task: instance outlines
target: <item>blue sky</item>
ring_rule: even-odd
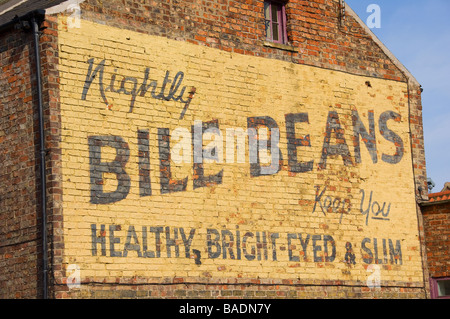
[[[413,75],[423,87],[424,91],[422,97],[425,144],[425,151],[427,163],[427,175],[434,181],[436,185],[432,192],[439,192],[446,182],[450,182],[450,139],[447,139],[447,132],[450,128],[450,0],[445,0],[347,0],[346,2],[359,16],[365,23],[372,13],[367,11],[369,4],[377,4],[381,10],[381,28],[372,28],[373,32]]]

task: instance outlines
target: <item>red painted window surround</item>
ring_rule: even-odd
[[[441,278],[430,278],[431,298],[434,299],[450,299],[450,277],[445,277]],[[439,291],[440,290],[445,293],[444,295],[440,294]],[[439,289],[439,285],[443,286]],[[444,287],[445,284],[445,289]]]
[[[266,33],[266,39],[273,42],[282,44],[286,44],[287,42],[286,20],[285,3],[280,1],[273,1],[266,0],[264,3],[265,27]]]

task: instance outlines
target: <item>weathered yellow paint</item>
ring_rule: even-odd
[[[374,237],[378,244],[378,258],[383,260],[383,238],[389,259],[389,240],[401,243],[402,265],[385,264],[380,273],[382,282],[422,282],[422,274],[415,201],[408,119],[407,87],[405,83],[372,78],[274,60],[242,55],[168,39],[114,28],[82,20],[80,28],[59,29],[61,97],[64,235],[64,259],[67,264],[75,263],[80,266],[82,278],[145,277],[210,277],[212,281],[222,278],[255,278],[366,281],[370,274],[363,260],[362,242],[367,237],[370,241],[366,246],[374,253]],[[280,148],[283,158],[282,170],[270,176],[251,177],[248,150],[244,163],[221,163],[205,164],[205,174],[215,174],[223,168],[223,184],[193,189],[193,164],[171,164],[174,179],[189,178],[186,191],[161,195],[157,128],[190,129],[195,120],[208,121],[217,119],[222,133],[228,128],[247,128],[247,117],[271,116],[280,128]],[[98,135],[119,135],[129,144],[130,157],[125,169],[131,179],[130,191],[126,199],[110,204],[91,204],[90,199],[90,171],[88,137]],[[129,112],[131,95],[105,91],[109,105],[105,104],[101,96],[98,77],[92,82],[85,100],[81,99],[91,57],[96,67],[104,59],[104,88],[109,87],[112,76],[116,74],[116,90],[124,76],[136,78],[139,86],[143,81],[145,69],[150,68],[149,80],[157,80],[159,89],[168,70],[172,79],[179,70],[184,73],[185,99],[192,86],[197,90],[183,118],[179,120],[184,103],[153,99],[149,93],[136,99],[133,111]],[[155,238],[149,227],[170,227],[171,237],[175,228],[183,228],[187,237],[191,229],[196,229],[190,248],[191,258],[186,258],[183,240],[178,232],[179,257],[167,256],[165,232],[161,233],[161,254],[159,258],[138,257],[136,251],[129,251],[127,257],[111,257],[109,225],[121,225],[114,235],[121,241],[114,248],[122,253],[128,228],[133,225],[142,250],[142,227],[147,227],[148,250],[155,250]],[[299,162],[315,161],[313,170],[305,173],[289,173],[287,163],[286,113],[308,113],[309,123],[296,123],[297,136],[310,135],[311,147],[298,147]],[[329,156],[326,169],[319,169],[328,113],[336,110],[354,164],[346,167],[341,156]],[[367,131],[369,110],[374,112],[378,159],[378,163],[373,163],[365,145],[361,140],[361,164],[355,163],[353,140],[352,110],[357,110]],[[236,237],[239,230],[241,258],[232,260],[227,250],[227,257],[208,258],[207,229],[228,230]],[[139,189],[137,131],[149,129],[149,141],[152,196],[140,197]],[[395,154],[394,144],[386,140],[379,131],[378,117],[385,111],[393,111],[401,115],[401,121],[388,121],[388,127],[400,136],[404,145],[404,155],[398,164],[390,164],[381,160],[381,154]],[[318,189],[323,190],[326,185],[327,189],[322,199],[349,198],[351,205],[350,213],[342,215],[313,209]],[[255,244],[257,232],[266,232],[268,258],[248,260],[244,257],[242,239],[246,232],[253,232],[246,249]],[[362,189],[366,194],[365,209],[372,190],[374,202],[391,204],[388,220],[366,219],[360,210]],[[312,235],[323,236],[316,243],[318,257],[324,258],[323,235],[329,235],[335,240],[336,254],[332,262],[314,262]],[[106,256],[102,256],[99,243],[97,254],[92,253],[92,224],[96,225],[99,236],[101,224],[106,226]],[[307,261],[301,256],[302,247],[299,239],[293,239],[291,248],[287,243],[288,234],[311,235],[307,248]],[[104,174],[104,192],[113,191],[118,185],[114,174]],[[102,150],[102,161],[114,161],[114,149],[106,147]],[[348,265],[346,242],[351,242],[356,264]],[[273,260],[272,233],[277,233],[276,248],[277,260]],[[201,252],[201,265],[194,263],[193,249]],[[289,261],[289,251],[299,257],[297,261]],[[236,241],[232,248],[236,259],[238,250]],[[128,81],[126,89],[131,90],[132,83]]]

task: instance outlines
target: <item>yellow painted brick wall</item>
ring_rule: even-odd
[[[206,47],[114,28],[82,20],[79,28],[68,28],[61,17],[59,35],[64,232],[64,264],[78,264],[82,279],[113,280],[118,277],[167,278],[179,277],[214,281],[229,278],[244,278],[361,281],[364,285],[371,274],[369,264],[380,262],[379,276],[382,282],[421,283],[422,275],[409,134],[407,87],[405,83],[365,77],[308,66],[226,52]],[[245,163],[226,162],[224,137],[224,163],[204,163],[205,175],[216,174],[223,169],[223,183],[193,189],[193,163],[171,163],[172,179],[189,178],[185,191],[162,194],[160,188],[160,157],[158,143],[158,128],[184,128],[190,131],[196,120],[205,122],[217,120],[220,131],[225,134],[227,128],[241,128],[247,131],[248,117],[271,117],[280,129],[279,147],[283,160],[280,171],[272,175],[251,177],[247,138]],[[123,200],[106,204],[91,203],[91,167],[88,140],[90,136],[121,136],[129,146],[129,158],[124,169],[130,178],[129,194]],[[130,113],[131,94],[110,92],[111,82],[117,90],[125,76],[124,91],[131,92],[135,78],[138,88],[144,80],[146,68],[150,68],[149,81],[157,80],[159,93],[167,70],[171,81],[179,71],[184,75],[178,93],[186,86],[183,100],[187,99],[192,87],[196,89],[185,115],[180,119],[184,104],[179,101],[154,99],[150,93],[137,97]],[[308,122],[295,123],[296,138],[309,135],[311,145],[297,147],[299,162],[315,161],[311,171],[296,173],[289,172],[285,114],[308,113]],[[351,155],[351,165],[345,165],[343,156],[328,155],[325,167],[320,167],[329,114],[338,114],[340,127]],[[353,111],[357,112],[365,128],[369,131],[369,116],[373,110],[378,163],[373,163],[364,141],[360,140],[361,164],[355,161]],[[139,190],[138,130],[149,130],[151,196],[141,196]],[[394,143],[386,139],[386,131],[380,132],[380,116],[389,110],[400,116],[387,122],[387,127],[403,141],[403,155],[397,164],[382,161],[382,155],[392,155],[397,151]],[[131,244],[138,244],[140,254],[144,254],[143,229],[147,237],[147,250],[155,252],[155,258],[140,257],[135,249],[123,256],[127,235],[136,235],[138,243],[131,236]],[[113,192],[117,186],[116,175],[106,172],[103,176],[103,192]],[[337,199],[351,207],[345,214],[322,208]],[[219,244],[221,252],[215,259],[208,255],[208,229],[217,231],[221,238],[216,242],[214,233],[209,244],[213,253]],[[178,258],[172,246],[168,258],[166,228],[172,237],[177,233]],[[112,162],[116,154],[112,147],[101,147],[101,161]],[[156,256],[155,234],[149,227],[162,227],[160,257]],[[99,71],[89,87],[86,81],[95,71],[103,60],[103,100]],[[188,238],[190,230],[195,230],[187,259],[181,229]],[[247,231],[252,233],[247,242],[247,252],[256,249],[253,261],[245,257],[243,241]],[[105,256],[100,243],[94,244],[98,251],[93,251],[92,225],[95,225],[97,239],[105,239]],[[330,145],[341,145],[335,131],[331,131]],[[267,249],[256,245],[258,235],[261,243],[266,236]],[[223,246],[231,240],[226,230],[230,231],[234,239],[224,252]],[[111,243],[114,248],[122,257],[111,256]],[[307,253],[298,239],[300,233]],[[179,141],[171,140],[172,150]],[[201,258],[195,258],[195,250],[201,253]],[[273,247],[271,234],[277,237]],[[368,215],[363,213],[371,202]],[[331,258],[326,261],[325,248]],[[164,91],[169,93],[171,82]]]

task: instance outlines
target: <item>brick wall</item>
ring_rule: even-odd
[[[263,6],[263,1],[257,0],[233,1],[162,1],[154,0],[149,3],[110,1],[106,2],[89,0],[81,5],[84,19],[101,22],[113,26],[205,46],[245,54],[280,59],[291,62],[317,66],[359,74],[397,80],[405,80],[404,75],[352,17],[347,15],[341,26],[339,19],[339,0],[313,1],[289,1],[287,8],[288,32],[288,42],[296,50],[290,51],[281,50],[263,45],[265,38]]]
[[[423,206],[422,209],[424,223],[426,247],[429,275],[431,277],[450,277],[450,259],[448,247],[450,247],[450,208],[449,203],[434,202]]]
[[[257,0],[235,1],[162,1],[154,0],[147,4],[130,1],[124,4],[120,1],[85,1],[81,6],[84,19],[101,22],[111,26],[164,37],[242,54],[279,59],[290,62],[315,66],[374,77],[408,82],[405,74],[373,39],[361,23],[347,13],[344,20],[340,20],[340,9],[339,0],[313,1],[289,1],[286,9],[288,41],[293,50],[281,50],[266,45],[264,26],[263,1]],[[412,141],[414,169],[416,188],[421,187],[423,193],[417,195],[426,198],[427,186],[422,117],[421,92],[420,84],[410,80],[408,89],[410,108],[410,124],[412,128]]]
[[[421,298],[425,296],[421,252],[423,248],[421,221],[415,202],[418,185],[426,185],[420,97],[420,89],[370,37],[364,28],[350,15],[340,24],[338,1],[290,1],[287,7],[289,45],[279,49],[264,40],[263,1],[152,1],[145,3],[134,1],[88,1],[81,3],[81,26],[69,26],[70,13],[48,16],[41,40],[46,126],[51,296],[57,298],[213,297],[374,298]],[[209,164],[205,166],[177,165],[170,158],[168,133],[181,126],[191,133],[196,118],[219,128],[270,125],[273,118],[281,130],[280,150],[283,157],[278,173],[260,177],[256,166]],[[145,68],[150,67],[149,82],[157,79],[158,92],[165,78],[181,83],[168,100],[154,99],[150,93],[134,96],[132,83],[146,81]],[[316,203],[321,191],[325,200],[348,198],[349,212],[338,216],[333,208],[318,210],[326,202]],[[289,160],[294,151],[290,144],[295,145],[304,164],[313,160],[312,170],[293,172]],[[370,193],[371,205],[376,201],[387,217],[362,215],[362,206],[368,203]],[[121,163],[127,174],[97,173],[111,168],[107,162]],[[184,85],[187,89],[180,97],[189,103],[184,119],[180,117],[180,102],[175,99]],[[78,265],[81,287],[70,289],[67,283],[74,278],[73,265]],[[381,288],[370,288],[366,282],[372,273],[380,275]],[[377,147],[366,142],[373,132]],[[368,130],[373,115],[376,132]],[[103,78],[105,91],[99,86],[100,74]],[[113,197],[101,195],[119,189]],[[378,127],[389,120],[387,131]],[[359,145],[361,162],[355,155]],[[219,256],[213,250],[222,245]]]
[[[1,74],[2,96],[0,136],[1,188],[1,217],[0,232],[1,236],[0,255],[1,261],[0,298],[42,298],[42,247],[41,224],[42,220],[40,186],[40,160],[36,74],[33,36],[31,30],[15,30],[12,26],[3,31],[0,48],[2,73]],[[59,145],[60,133],[58,129],[60,125],[58,95],[58,55],[55,28],[50,18],[42,24],[40,43],[42,92],[44,111],[46,162],[48,234],[50,245],[49,262],[58,261],[57,256],[61,251],[58,245],[58,231],[53,233],[53,223],[59,229],[61,220],[59,208],[61,199],[58,181],[61,179],[58,167],[60,150]],[[53,271],[58,269],[58,265],[49,267]]]
[[[91,283],[90,288],[82,290],[74,289],[70,292],[60,292],[57,296],[61,298],[94,299],[115,299],[120,298],[129,299],[135,298],[180,299],[184,298],[193,299],[297,299],[422,299],[425,295],[416,287],[383,287],[379,289],[372,289],[361,285],[346,286],[339,282],[334,282],[310,285],[302,281],[276,282],[272,281],[256,280],[253,284],[235,284],[219,283],[213,284],[191,283],[151,284],[124,283],[118,284]]]
[[[10,31],[1,35],[0,40],[1,69],[0,78],[2,104],[0,108],[0,181],[0,236],[0,298],[17,298],[36,297],[39,293],[40,249],[39,182],[37,178],[39,166],[38,153],[38,139],[35,133],[37,129],[37,119],[33,107],[36,100],[34,66],[33,42],[31,34],[25,34],[20,31]]]
[[[129,10],[112,2],[102,8],[85,2],[81,27],[70,27],[61,16],[58,30],[61,112],[61,150],[64,238],[63,268],[75,265],[80,269],[81,290],[66,288],[67,280],[73,278],[71,271],[57,279],[57,297],[117,295],[122,296],[193,296],[188,287],[203,287],[204,296],[244,293],[258,287],[258,296],[282,296],[287,292],[301,298],[304,287],[317,291],[317,296],[424,296],[420,242],[415,234],[418,228],[413,167],[409,131],[409,87],[402,73],[366,35],[352,38],[357,26],[348,18],[348,31],[342,34],[337,26],[336,2],[305,8],[292,0],[287,13],[309,15],[309,27],[303,45],[293,30],[304,26],[293,18],[289,29],[293,50],[280,50],[263,43],[260,14],[251,19],[241,3],[233,2],[214,7],[213,3],[186,2],[170,5],[153,6],[144,14],[139,6]],[[191,129],[197,118],[222,128],[272,125],[280,126],[281,168],[274,176],[258,177],[258,171],[236,163],[229,166],[214,164],[202,168],[168,162],[170,154],[170,133],[177,128]],[[398,111],[396,131],[402,138],[395,143],[399,157],[384,157],[393,150],[383,138],[384,130],[376,133],[378,152],[369,154],[361,150],[361,159],[353,159],[357,141],[352,137],[356,126],[362,134],[363,126],[374,115],[378,127],[391,107]],[[292,170],[288,139],[301,139],[287,123],[295,118],[304,125],[302,129],[310,135],[303,140],[302,159],[315,164],[301,172]],[[377,205],[408,213],[395,215],[380,224],[369,216],[360,224],[361,195],[383,198]],[[315,211],[320,190],[329,201],[336,199],[349,206],[348,216],[328,216],[333,210]],[[180,117],[180,105],[175,98],[183,86],[197,88],[184,118]],[[366,282],[371,263],[378,264],[382,282],[380,290],[368,288]],[[171,98],[161,104],[157,94],[164,78],[175,83],[178,78],[178,86],[172,86]],[[157,82],[155,92],[133,93],[145,79]],[[223,30],[212,34],[207,12],[215,12],[222,17],[217,24]],[[98,175],[95,170],[109,170],[104,162],[122,162],[113,175]],[[325,10],[336,14],[330,21],[317,19]],[[262,1],[246,3],[262,14]],[[330,147],[330,158],[321,146],[336,142],[341,146]],[[344,62],[336,64],[325,52],[337,55]],[[260,242],[254,246],[241,246],[250,239]],[[311,236],[321,246],[307,246]],[[184,13],[184,19],[174,20],[175,12]],[[173,21],[171,29],[161,25],[162,21]],[[352,155],[347,157],[345,147],[350,145]],[[152,22],[133,18],[147,16]],[[314,27],[323,23],[332,29]],[[336,288],[343,282],[350,288]],[[103,20],[110,21],[107,25],[95,23]],[[245,33],[248,27],[258,31]],[[107,291],[113,285],[115,292]]]

